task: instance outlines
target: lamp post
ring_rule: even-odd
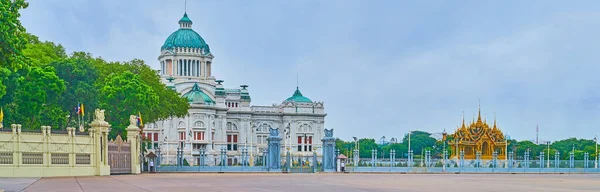
[[[547,152],[548,156],[547,159],[547,163],[546,167],[549,168],[550,166],[550,141],[547,141]]]
[[[505,159],[505,168],[508,168],[508,157],[507,155],[508,151],[508,147],[509,143],[508,140],[510,140],[510,136],[508,135],[506,135],[505,138],[505,149],[504,153]]]
[[[251,129],[250,147],[249,151],[250,155],[250,159],[249,162],[250,166],[253,166],[254,165],[253,150],[253,143],[254,133],[256,130],[256,125],[252,125]],[[252,124],[252,122],[250,123]]]
[[[411,132],[413,132],[409,130],[408,137],[408,149],[410,152],[411,148]]]
[[[154,167],[156,167],[155,170],[157,172],[159,172],[159,170],[161,162],[161,146],[159,143],[157,147],[155,150],[157,154],[156,166]]]
[[[598,166],[598,159],[599,161],[598,156],[598,149],[597,134],[595,138],[594,137],[595,143],[595,167],[597,170]]]

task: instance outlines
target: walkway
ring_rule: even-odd
[[[9,191],[18,191],[23,188],[27,191],[55,191],[60,192],[83,191],[105,191],[109,192],[124,191],[247,191],[377,191],[458,191],[462,192],[471,191],[500,191],[504,192],[531,191],[557,192],[570,191],[600,191],[600,174],[566,174],[562,175],[554,174],[550,175],[528,174],[389,174],[221,174],[179,173],[177,174],[159,174],[125,175],[98,177],[71,177],[32,179],[16,179],[0,178],[0,188]]]

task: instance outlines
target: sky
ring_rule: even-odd
[[[552,141],[573,137],[593,139],[600,131],[600,55],[598,51],[600,28],[600,2],[596,1],[510,0],[504,1],[461,1],[347,0],[298,0],[292,1],[270,0],[188,0],[186,6],[183,0],[29,0],[30,7],[22,11],[21,21],[30,33],[65,46],[68,52],[85,51],[110,61],[127,61],[136,58],[142,59],[153,68],[159,69],[158,56],[165,39],[178,28],[178,21],[186,10],[193,23],[193,28],[205,39],[214,55],[212,75],[225,81],[226,88],[235,88],[243,84],[248,84],[253,105],[272,105],[290,97],[298,84],[303,94],[314,101],[324,101],[326,114],[325,127],[334,129],[334,136],[349,140],[354,136],[379,139],[383,136],[401,138],[410,130],[420,130],[439,134],[444,131],[451,133],[460,125],[463,113],[467,121],[471,121],[481,105],[481,114],[491,123],[496,116],[498,126],[514,140],[536,140],[536,126],[539,126],[539,140]]]

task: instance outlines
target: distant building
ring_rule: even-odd
[[[447,140],[452,149],[451,159],[458,159],[460,156],[460,151],[464,151],[464,159],[476,159],[477,152],[481,152],[481,159],[486,160],[493,159],[493,153],[496,152],[499,160],[504,160],[506,156],[506,143],[505,136],[497,125],[495,117],[494,118],[493,126],[488,125],[485,119],[482,120],[481,116],[481,112],[479,109],[477,120],[473,119],[469,124],[465,124],[464,115],[463,116],[462,124],[454,133],[450,135],[451,138]]]
[[[159,57],[161,78],[167,86],[175,90],[190,102],[189,114],[183,118],[174,118],[147,124],[144,130],[144,136],[153,141],[153,147],[161,146],[162,164],[175,164],[177,147],[183,148],[184,157],[191,164],[197,164],[197,156],[201,148],[206,149],[209,158],[208,163],[213,165],[222,147],[227,150],[229,164],[237,164],[241,159],[241,149],[247,147],[249,154],[255,157],[260,155],[267,146],[267,138],[269,134],[269,128],[279,128],[283,138],[282,143],[282,154],[285,154],[285,148],[289,147],[294,155],[311,155],[316,147],[319,157],[323,134],[325,113],[323,102],[315,102],[304,96],[297,87],[291,96],[279,104],[274,104],[270,106],[252,106],[248,85],[242,85],[237,88],[225,88],[222,80],[217,80],[212,73],[214,56],[211,52],[209,46],[199,34],[192,29],[192,23],[186,12],[179,21],[179,29],[169,36],[161,48],[161,53]],[[286,139],[287,130],[291,131]]]

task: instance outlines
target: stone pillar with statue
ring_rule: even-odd
[[[95,148],[94,151],[94,162],[96,166],[97,164],[96,171],[96,175],[110,175],[110,167],[108,164],[108,135],[110,124],[105,121],[104,110],[98,109],[95,110],[94,119],[90,124],[91,128],[89,133],[93,135]]]
[[[322,168],[324,172],[335,172],[335,139],[333,136],[333,129],[328,130],[324,128],[324,131],[325,137],[321,140],[323,145],[322,152]]]
[[[282,138],[279,134],[279,129],[277,128],[278,129],[269,128],[270,135],[267,139],[268,145],[267,169],[270,171],[281,171],[281,142]]]
[[[141,172],[140,161],[140,155],[141,149],[140,142],[140,130],[137,124],[138,120],[136,115],[130,115],[130,125],[126,128],[127,132],[127,140],[131,145],[130,149],[131,153],[131,173],[134,174],[140,174]]]

